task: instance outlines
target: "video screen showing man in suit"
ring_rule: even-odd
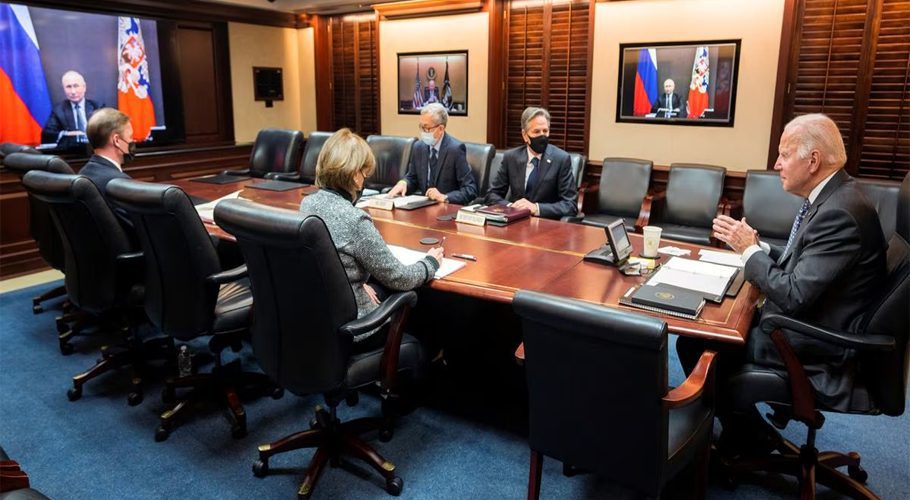
[[[757,320],[769,313],[781,314],[834,331],[853,331],[859,319],[877,297],[886,275],[886,244],[877,214],[852,177],[845,172],[846,152],[838,126],[822,113],[798,116],[786,126],[781,138],[775,170],[779,171],[783,189],[805,200],[795,217],[786,246],[770,245],[760,240],[760,235],[743,219],[738,221],[726,216],[714,219],[714,236],[742,255],[744,277],[755,285],[767,298]],[[853,351],[785,330],[784,334],[806,370],[818,398],[825,406],[846,411],[850,397],[841,389],[854,373],[850,368]],[[755,408],[749,414],[736,414],[724,409],[725,404],[718,404],[718,415],[722,421],[721,451],[729,456],[761,450],[770,430]],[[769,335],[754,327],[750,332],[744,349],[722,354],[717,374],[720,387],[746,363],[787,375],[782,360]],[[697,340],[680,337],[677,347],[683,366],[690,371],[705,346]],[[732,395],[721,394],[721,400],[731,401]]]
[[[422,108],[419,120],[420,140],[413,145],[405,178],[399,181],[388,194],[392,196],[398,196],[410,193],[421,192],[435,201],[466,204],[478,194],[476,182],[466,158],[466,148],[463,143],[446,132],[448,112],[442,104],[434,102],[426,105]]]
[[[521,118],[522,134],[525,144],[509,151],[504,154],[501,168],[491,182],[490,189],[486,196],[487,203],[511,202],[512,206],[518,209],[528,208],[534,216],[556,219],[576,213],[577,185],[571,169],[571,161],[568,153],[549,143],[550,115],[544,108],[528,107],[523,112]]]
[[[70,70],[63,74],[61,82],[66,99],[55,105],[42,131],[42,142],[46,144],[56,143],[58,148],[63,149],[83,148],[88,142],[86,134],[87,123],[95,110],[102,108],[104,104],[85,98],[87,86],[83,76],[78,71]]]
[[[675,82],[671,79],[666,79],[663,85],[664,91],[652,107],[651,112],[656,114],[655,116],[659,118],[668,118],[678,116],[681,105],[679,96],[675,92]]]

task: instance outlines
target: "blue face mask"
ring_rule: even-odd
[[[436,142],[433,132],[425,132],[421,131],[420,134],[420,140],[428,146],[432,147]]]

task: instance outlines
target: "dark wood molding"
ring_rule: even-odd
[[[506,14],[505,1],[501,0],[488,0],[489,25],[488,42],[488,74],[487,133],[487,142],[497,147],[504,147],[503,125],[505,104],[504,100],[505,90],[505,64],[506,56],[504,52],[505,46],[504,41],[504,23]]]
[[[852,119],[853,127],[847,144],[845,144],[848,156],[845,169],[852,175],[856,176],[859,171],[859,166],[865,134],[865,128],[872,83],[872,76],[874,69],[882,17],[883,0],[867,0],[867,5],[860,61],[857,71],[857,81]]]
[[[378,20],[388,20],[425,17],[431,17],[478,12],[483,11],[488,3],[484,0],[410,0],[394,2],[382,3],[371,5],[378,16]]]
[[[586,89],[593,89],[593,64],[594,42],[594,36],[596,24],[596,1],[591,1],[589,5],[588,43],[587,52],[587,68]],[[584,148],[582,152],[586,157],[590,149],[591,97],[591,92],[586,92],[585,97],[584,141]]]
[[[330,18],[323,16],[313,16],[312,21],[314,32],[315,85],[316,101],[317,129],[323,131],[331,131],[333,120],[333,94],[332,81],[333,77],[332,58],[332,44],[330,26]]]
[[[212,22],[221,21],[295,28],[303,26],[304,19],[292,13],[221,3],[207,2],[192,0],[177,1],[159,0],[23,0],[23,4],[69,10],[91,11],[112,14],[128,14],[153,18]]]
[[[380,33],[381,25],[380,21],[381,17],[379,12],[375,12],[374,26],[375,24],[373,45],[375,54],[376,102],[376,114],[375,118],[376,128],[375,133],[382,134],[382,109],[381,100],[382,92],[381,65],[382,57],[380,49]]]
[[[799,25],[797,13],[799,8],[797,4],[798,0],[785,0],[782,24],[775,91],[769,142],[767,165],[768,170],[773,169],[778,153],[779,139],[784,127],[785,109],[791,88],[791,78],[796,78],[789,70],[795,48],[798,52],[798,31]]]

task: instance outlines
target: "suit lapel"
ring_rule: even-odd
[[[836,189],[837,189],[850,177],[842,168],[831,178],[819,194],[819,195],[811,205],[796,234],[793,244],[781,258],[782,266],[790,257],[800,241],[806,229],[819,209]]]

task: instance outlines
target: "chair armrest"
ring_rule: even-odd
[[[140,251],[136,251],[118,255],[115,260],[119,272],[124,272],[128,276],[132,276],[137,278],[142,275],[144,262],[144,252]]]
[[[135,265],[135,263],[141,262],[144,257],[144,253],[141,251],[119,254],[116,258],[116,262],[120,265]]]
[[[404,306],[415,306],[417,297],[415,292],[402,292],[391,295],[387,298],[374,310],[361,318],[356,319],[341,326],[339,331],[354,336],[369,332],[385,324],[398,310]]]
[[[227,270],[208,276],[206,280],[209,284],[220,285],[233,282],[248,277],[248,270],[246,264]]]
[[[566,222],[571,223],[580,224],[584,218],[584,213],[580,212],[574,216],[562,216],[560,219],[561,222]]]
[[[582,215],[584,208],[584,201],[587,194],[592,193],[597,193],[599,190],[599,184],[584,184],[578,188],[577,205],[577,213]]]
[[[665,193],[659,193],[660,197],[656,198],[659,194],[651,195],[647,195],[643,198],[640,209],[639,215],[635,223],[635,230],[640,233],[642,232],[642,228],[649,225],[652,211],[652,207],[655,199],[663,200]]]
[[[302,182],[301,177],[299,173],[270,172],[265,174],[264,178],[270,180],[276,180],[292,182]]]
[[[699,399],[703,393],[706,386],[709,386],[713,379],[714,373],[712,369],[716,354],[714,351],[707,350],[703,352],[695,367],[684,382],[680,385],[668,392],[662,399],[664,406],[669,409],[677,408],[685,406]]]
[[[244,169],[234,170],[225,170],[221,173],[224,175],[228,175],[245,176],[250,175],[251,170],[248,168]]]
[[[895,341],[893,337],[882,335],[859,335],[842,332],[835,332],[788,317],[777,314],[769,314],[762,317],[760,324],[761,329],[766,333],[770,333],[777,329],[782,328],[800,333],[828,343],[847,348],[865,351],[878,351],[883,352],[895,350]]]

